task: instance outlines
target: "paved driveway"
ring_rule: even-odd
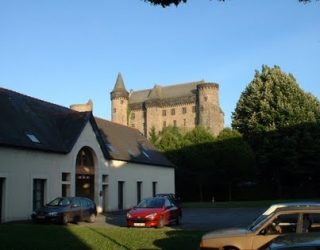
[[[264,208],[198,208],[184,208],[183,211],[182,225],[173,227],[177,228],[195,230],[204,230],[206,231],[220,229],[230,227],[245,227],[249,225],[253,220],[265,210]],[[112,226],[119,227],[125,227],[126,225],[125,217],[126,213],[124,212],[112,212],[105,215],[99,215],[95,224],[100,225]]]

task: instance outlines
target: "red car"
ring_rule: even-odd
[[[175,222],[177,225],[180,224],[181,216],[181,208],[177,207],[173,201],[167,197],[155,197],[151,198],[148,198],[141,201],[137,206],[130,210],[127,214],[127,227],[162,227],[169,224]]]

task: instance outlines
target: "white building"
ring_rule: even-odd
[[[99,211],[111,211],[127,209],[137,204],[142,198],[152,196],[158,193],[174,193],[175,189],[173,164],[154,148],[138,130],[93,117],[92,112],[79,112],[5,89],[0,87],[0,222],[29,219],[33,210],[58,196],[87,196],[96,202]]]

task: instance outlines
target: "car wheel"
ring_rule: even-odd
[[[69,221],[68,215],[64,214],[62,218],[62,223],[63,225],[67,225]]]
[[[90,223],[94,223],[96,219],[96,215],[94,213],[92,214],[91,214],[88,220]]]
[[[158,228],[160,228],[164,227],[164,219],[162,215],[160,219],[159,218]]]

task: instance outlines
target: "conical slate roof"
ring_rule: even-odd
[[[126,89],[124,83],[121,73],[119,73],[117,77],[117,78],[113,91],[111,93],[111,99],[122,97],[128,98],[129,94],[129,93]]]

